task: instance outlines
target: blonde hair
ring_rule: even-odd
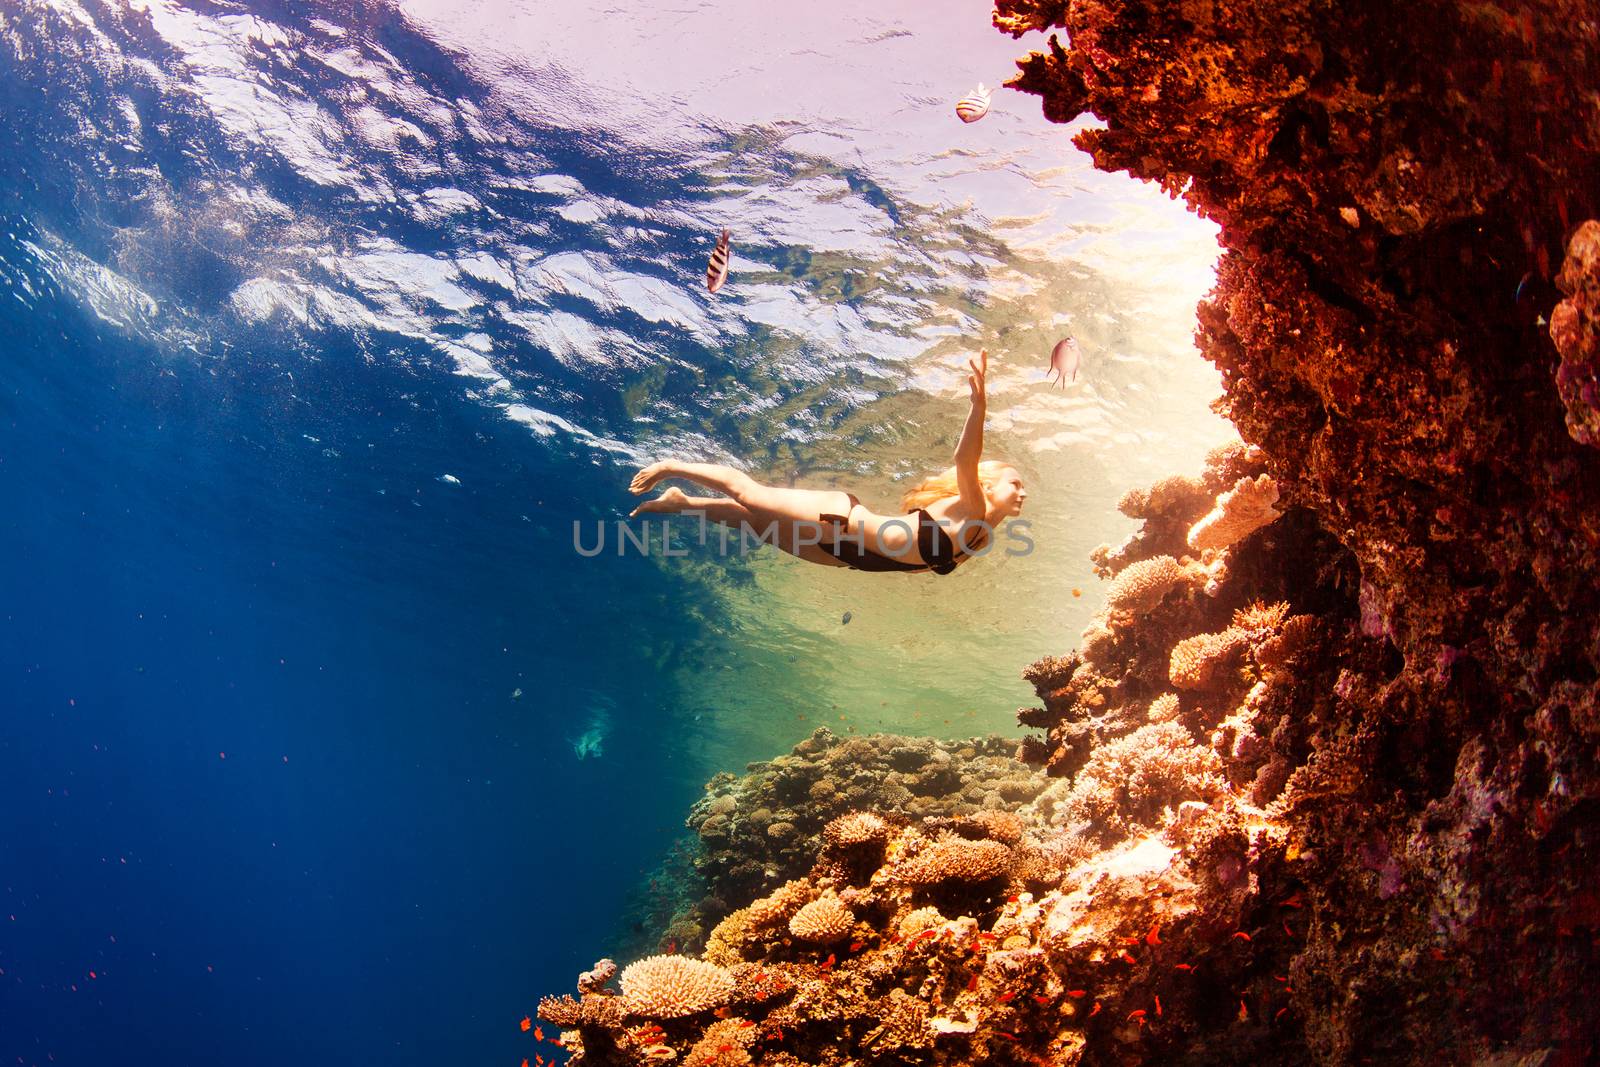
[[[907,512],[927,507],[936,502],[947,498],[960,496],[956,468],[952,466],[941,472],[923,480],[904,494],[902,500],[903,507]],[[979,479],[987,496],[1000,479],[1000,472],[1010,467],[1007,462],[996,460],[985,460],[978,465]]]

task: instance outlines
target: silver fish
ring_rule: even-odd
[[[1052,352],[1046,377],[1052,374],[1059,375],[1052,384],[1060,383],[1063,389],[1068,381],[1075,381],[1080,361],[1080,351],[1074,339],[1069,336],[1057,343]]]
[[[980,120],[987,114],[991,100],[991,92],[981,81],[972,93],[958,101],[955,106],[956,115],[965,123],[971,123]]]
[[[730,253],[730,234],[728,229],[724,228],[709,261],[706,276],[706,284],[710,293],[715,294],[724,284],[728,276]]]

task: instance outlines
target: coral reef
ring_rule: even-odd
[[[729,913],[787,881],[805,875],[824,844],[831,862],[846,865],[877,862],[892,829],[875,811],[913,817],[949,818],[1002,809],[1022,810],[1048,786],[1048,778],[1014,758],[1017,740],[990,736],[956,741],[882,734],[839,736],[821,727],[786,756],[750,765],[745,775],[722,774],[713,779],[686,821],[695,836],[654,880],[658,892],[636,907],[639,938],[624,951],[692,951],[704,946],[709,931]]]
[[[562,1043],[582,1066],[652,1062],[802,1064],[837,1067],[850,1063],[1067,1064],[1085,1062],[1094,1048],[1116,1056],[1174,1048],[1196,1026],[1227,1021],[1241,1055],[1258,1046],[1288,993],[1268,976],[1299,937],[1288,919],[1299,902],[1291,899],[1272,909],[1256,905],[1250,882],[1284,864],[1284,842],[1264,821],[1225,806],[1165,818],[1171,831],[1146,833],[1052,871],[1045,886],[1029,881],[1027,857],[1061,831],[1019,828],[1019,820],[968,819],[955,831],[934,818],[898,828],[885,842],[883,862],[847,881],[823,858],[809,874],[725,920],[712,935],[733,988],[723,1005],[704,998],[700,1012],[639,1012],[626,986],[621,996],[600,990],[541,1003],[540,1017],[563,1027]],[[779,915],[806,894],[812,898],[796,915],[822,901],[849,899],[857,919],[851,943],[818,945],[769,922],[754,929],[749,914]],[[1219,983],[1244,990],[1244,1001],[1214,993]],[[683,959],[685,969],[711,966]]]

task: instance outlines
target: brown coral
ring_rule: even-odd
[[[623,969],[620,979],[623,1001],[629,1014],[654,1019],[672,1019],[712,1010],[728,1002],[734,990],[734,977],[721,966],[672,955],[657,955],[638,961]]]
[[[842,940],[849,935],[855,921],[852,912],[833,893],[828,893],[801,907],[789,920],[789,931],[796,939],[813,944],[828,944]]]

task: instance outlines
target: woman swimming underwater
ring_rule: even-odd
[[[987,351],[969,362],[970,408],[951,468],[920,483],[904,495],[902,514],[886,515],[869,510],[851,492],[778,487],[761,484],[740,470],[720,464],[662,461],[642,469],[629,486],[634,494],[645,494],[666,478],[679,478],[725,493],[726,497],[692,497],[675,487],[640,505],[633,513],[697,514],[731,528],[747,528],[781,549],[807,561],[868,571],[949,573],[972,554],[980,554],[1000,522],[1019,514],[1027,494],[1017,470],[999,461],[981,461],[986,403]]]

